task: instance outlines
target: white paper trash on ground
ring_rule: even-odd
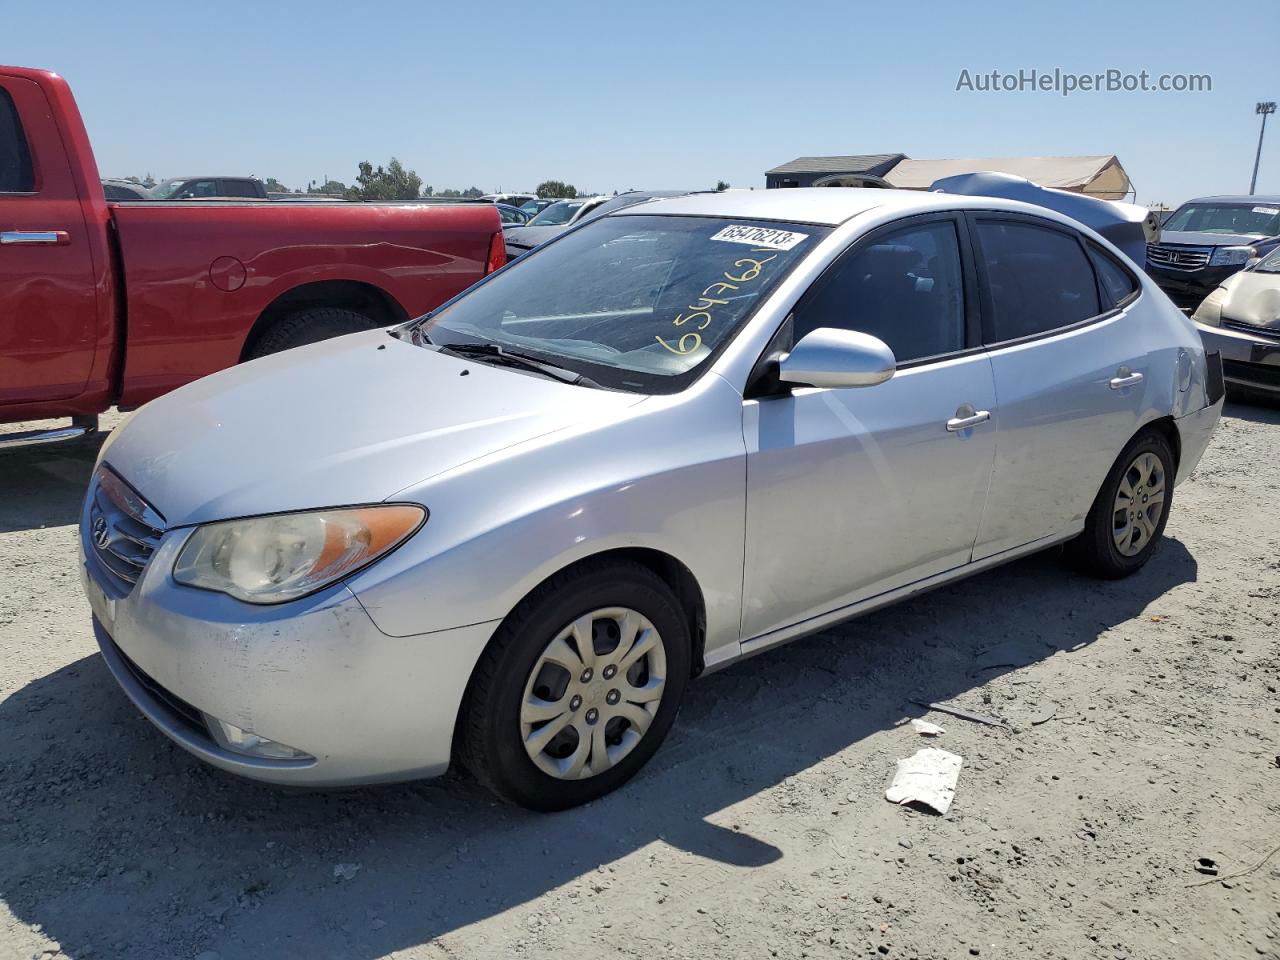
[[[912,718],[910,723],[914,731],[919,734],[925,736],[937,736],[947,732],[940,726],[918,718]]]
[[[947,812],[954,797],[963,758],[941,749],[931,747],[919,750],[912,757],[898,761],[895,776],[886,794],[886,799],[897,804],[919,802],[943,815]]]

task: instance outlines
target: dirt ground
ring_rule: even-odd
[[[1255,868],[1280,842],[1280,409],[1232,404],[1196,477],[1178,489],[1165,544],[1142,573],[1124,582],[1100,583],[1071,574],[1054,554],[1037,556],[796,643],[694,683],[673,735],[646,771],[618,794],[576,811],[546,817],[499,805],[466,777],[334,794],[286,795],[206,768],[151,729],[115,686],[97,655],[76,574],[75,517],[97,445],[26,448],[0,454],[0,958],[235,960],[242,958],[840,958],[1280,958],[1280,852]],[[923,715],[947,728],[936,745],[965,757],[955,803],[944,818],[885,802],[895,762],[928,744],[904,720]],[[1008,720],[1012,733],[925,711],[912,702],[946,700]],[[1194,870],[1199,857],[1217,861],[1218,883]]]

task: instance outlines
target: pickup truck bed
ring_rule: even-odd
[[[503,264],[505,256],[499,216],[492,204],[273,203],[265,201],[106,202],[85,128],[66,80],[48,71],[0,66],[0,423],[58,417],[91,417],[115,405],[130,408],[197,378],[252,357],[327,336],[392,323],[425,313]]]

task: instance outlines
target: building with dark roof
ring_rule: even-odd
[[[816,157],[801,157],[766,172],[766,188],[790,187],[875,185],[884,186],[884,176],[905,157],[904,153],[889,154]]]

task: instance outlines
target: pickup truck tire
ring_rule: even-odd
[[[316,307],[299,310],[290,314],[267,329],[255,343],[247,359],[254,359],[296,347],[343,335],[375,328],[380,325],[378,321],[366,314],[347,308]]]

